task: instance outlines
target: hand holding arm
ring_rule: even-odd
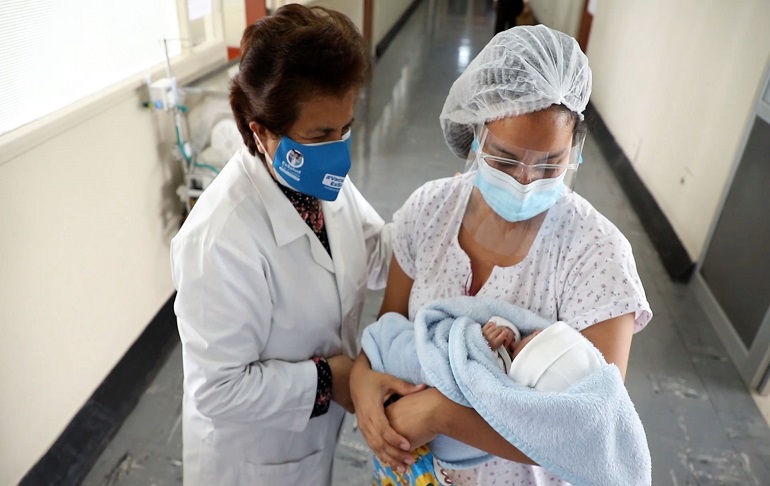
[[[354,363],[350,378],[350,388],[360,429],[368,445],[381,461],[397,468],[413,462],[409,451],[413,448],[407,440],[390,426],[384,410],[384,403],[395,394],[405,396],[424,389],[424,385],[413,385],[389,375],[372,371],[369,362],[365,355],[361,353]]]
[[[445,435],[464,443],[474,446],[496,456],[513,461],[529,464],[536,464],[501,436],[473,409],[457,404],[443,395],[434,387],[426,390],[406,396],[389,406],[386,410],[388,420],[397,433],[405,437],[409,442],[413,449],[432,440],[439,434]]]

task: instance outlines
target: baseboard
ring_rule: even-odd
[[[375,58],[379,59],[390,44],[398,32],[403,26],[418,6],[421,0],[414,0],[389,30],[379,43],[375,47]]]
[[[685,283],[689,281],[694,271],[695,265],[670,223],[649,191],[637,174],[630,162],[616,141],[596,109],[589,103],[586,112],[586,117],[589,122],[590,130],[618,181],[628,198],[658,253],[665,269],[673,281]]]
[[[68,425],[50,449],[21,480],[20,486],[55,485],[59,486],[80,484],[102,452],[131,412],[161,367],[165,362],[178,339],[176,320],[173,309],[173,294],[155,316],[151,322]]]

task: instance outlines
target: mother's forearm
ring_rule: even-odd
[[[446,398],[436,416],[436,429],[439,433],[482,450],[493,455],[509,460],[526,464],[537,465],[533,461],[494,430],[474,409],[462,406]]]

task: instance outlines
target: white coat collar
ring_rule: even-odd
[[[284,246],[301,237],[307,235],[310,242],[312,255],[315,261],[334,274],[334,266],[331,258],[326,250],[277,185],[269,173],[262,160],[250,154],[247,150],[243,149],[243,158],[246,171],[255,187],[259,196],[262,200],[270,221],[276,244],[280,247]],[[322,206],[327,224],[332,223],[330,216],[337,212],[342,208],[344,204],[339,197],[336,201],[328,202],[322,200]]]

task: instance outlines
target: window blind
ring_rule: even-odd
[[[0,135],[69,105],[114,84],[141,73],[165,61],[162,38],[176,39],[180,36],[176,0],[0,0]],[[169,56],[176,56],[180,51],[180,42],[169,42]]]

